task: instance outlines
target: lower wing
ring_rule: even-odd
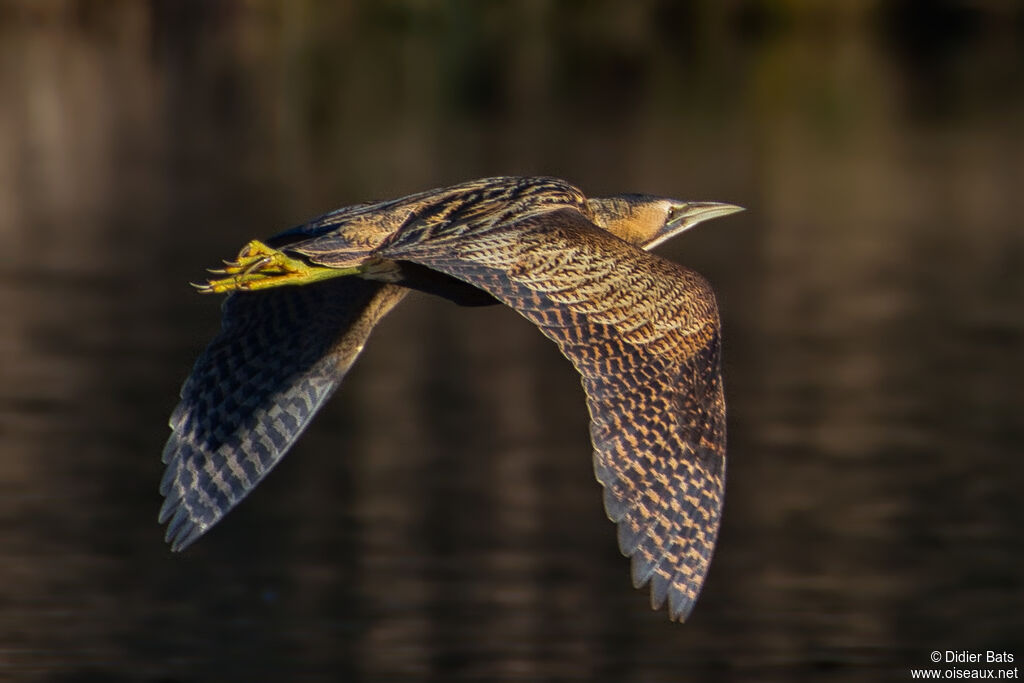
[[[159,490],[165,498],[158,522],[168,524],[166,538],[174,551],[187,547],[216,523],[261,481],[286,453],[354,363],[375,324],[403,298],[407,289],[355,278],[342,278],[299,287],[286,287],[261,292],[233,294],[224,302],[221,331],[201,355],[181,391],[181,400],[169,419],[172,432],[162,455],[166,468]]]

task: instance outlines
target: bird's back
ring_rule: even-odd
[[[271,239],[267,244],[302,256],[319,265],[336,268],[362,263],[369,254],[396,239],[423,241],[456,238],[464,232],[482,229],[492,224],[503,224],[516,217],[562,208],[569,208],[589,214],[585,197],[579,189],[561,179],[545,177],[501,176],[474,180],[452,186],[425,191],[394,200],[366,203],[329,213]]]

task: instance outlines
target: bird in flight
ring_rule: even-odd
[[[222,329],[197,360],[170,419],[171,435],[162,454],[166,469],[159,489],[165,500],[158,516],[173,550],[183,550],[206,532],[251,491],[283,457],[352,366],[377,322],[412,289],[427,292],[466,306],[504,303],[537,326],[580,372],[589,410],[594,472],[603,489],[606,513],[617,526],[620,551],[630,558],[634,586],[650,584],[652,608],[668,603],[670,619],[683,621],[691,612],[708,570],[717,535],[724,496],[726,429],[721,363],[721,329],[713,289],[699,274],[646,251],[700,222],[742,210],[730,204],[682,201],[634,193],[590,199],[566,181],[544,177],[498,177],[481,179],[403,197],[342,208],[264,241],[253,241],[198,289],[210,293],[229,293],[222,307]]]

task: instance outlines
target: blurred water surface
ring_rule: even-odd
[[[1021,12],[974,6],[849,3],[782,11],[770,3],[528,3],[12,2],[0,0],[0,579],[0,679],[61,681],[382,680],[846,681],[903,680],[935,650],[1006,650],[1024,659],[1022,387],[1024,380],[1024,81]],[[583,393],[570,367],[535,330],[507,309],[462,309],[418,294],[385,320],[340,393],[277,471],[216,529],[182,555],[171,555],[155,522],[166,420],[190,364],[218,326],[218,300],[195,296],[185,284],[252,237],[267,235],[340,205],[501,173],[563,175],[593,194],[631,190],[743,204],[748,212],[709,225],[658,250],[704,273],[719,291],[725,326],[730,459],[726,514],[710,578],[689,624],[671,624],[632,588],[592,475]]]

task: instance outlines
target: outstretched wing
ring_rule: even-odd
[[[556,344],[582,375],[590,413],[596,479],[603,485],[607,515],[618,524],[620,550],[632,559],[633,582],[638,587],[650,582],[653,607],[658,608],[668,599],[671,619],[686,619],[702,587],[714,548],[723,501],[725,461],[725,408],[720,366],[720,326],[713,292],[699,274],[633,247],[593,225],[575,210],[562,209],[494,228],[424,241],[398,234],[379,255],[384,258],[409,260],[445,273],[487,291],[537,325]]]
[[[197,539],[252,490],[281,459],[334,390],[358,356],[373,327],[408,292],[404,288],[353,278],[343,278],[299,287],[286,287],[262,292],[233,294],[224,302],[221,332],[201,354],[181,391],[181,400],[170,418],[172,433],[162,454],[166,470],[159,490],[166,497],[158,521],[169,522],[165,537],[175,551],[183,549]]]

